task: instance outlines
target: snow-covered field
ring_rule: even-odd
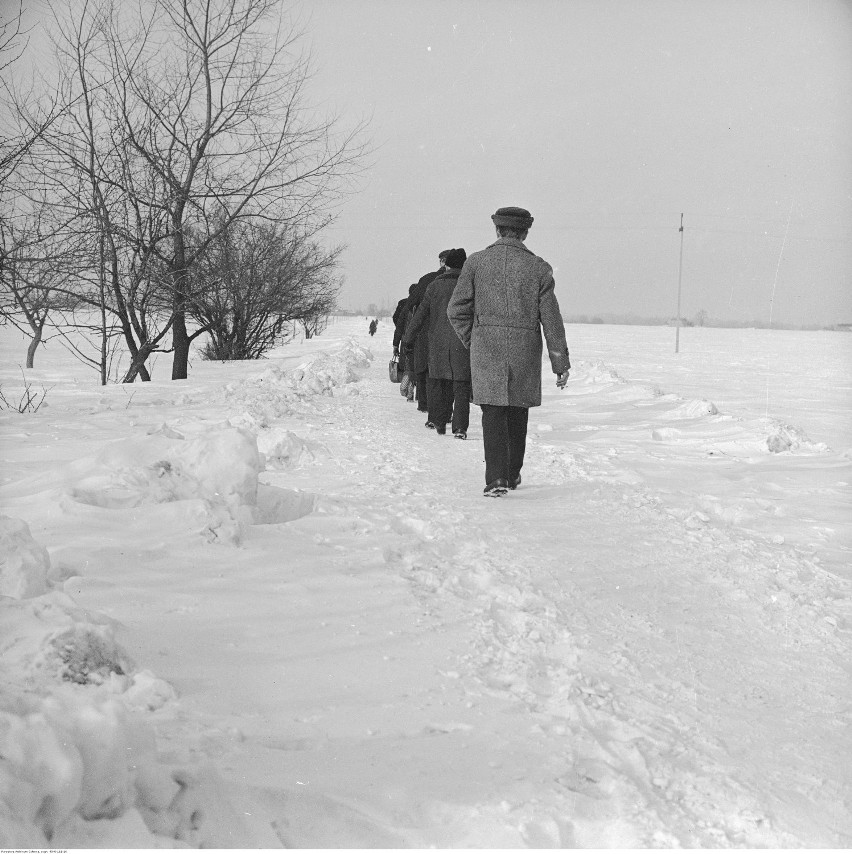
[[[500,500],[484,500],[481,435],[475,406],[469,442],[437,436],[386,379],[392,329],[384,322],[373,340],[358,319],[335,322],[320,338],[291,344],[261,363],[193,363],[190,380],[172,384],[162,361],[151,384],[103,387],[52,343],[28,376],[50,390],[37,414],[0,413],[2,444],[0,607],[0,847],[768,847],[852,846],[852,656],[852,500],[852,336],[846,334],[684,329],[677,357],[671,329],[570,325],[567,332],[575,369],[564,393],[547,377],[543,407],[533,411],[522,488]],[[20,389],[24,345],[6,328],[0,337],[2,391],[12,400]]]

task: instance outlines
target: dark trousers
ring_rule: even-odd
[[[470,397],[471,386],[470,382],[447,379],[438,379],[430,377],[428,385],[429,421],[440,427],[452,421],[452,432],[462,431],[466,433],[469,427]]]
[[[428,383],[428,371],[425,370],[413,375],[416,382],[416,399],[418,403],[418,411],[428,412],[428,393],[427,389]]]
[[[528,408],[522,407],[481,404],[484,446],[486,467],[485,477],[486,485],[499,478],[512,480],[520,474],[524,459],[528,420]]]

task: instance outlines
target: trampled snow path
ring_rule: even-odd
[[[409,580],[438,625],[460,622],[472,628],[470,649],[461,655],[454,673],[470,697],[492,694],[517,704],[515,712],[554,776],[535,795],[539,803],[526,820],[535,837],[553,844],[725,845],[786,846],[808,838],[827,844],[848,829],[848,772],[830,744],[819,744],[819,732],[849,726],[848,676],[841,664],[844,644],[835,631],[836,580],[784,549],[683,522],[666,512],[643,488],[603,482],[577,455],[558,452],[533,437],[522,489],[499,502],[481,499],[481,441],[475,426],[467,444],[436,435],[380,381],[346,406],[345,422],[326,425],[344,443],[358,440],[349,475],[358,486],[361,519],[380,530],[390,518],[405,542],[385,548],[387,565]],[[787,748],[779,752],[765,734],[783,734]],[[790,698],[789,685],[802,685],[801,696]],[[820,770],[836,764],[837,778]]]
[[[295,349],[265,370],[254,365],[204,366],[196,381],[85,394],[64,385],[55,406],[23,424],[12,481],[2,488],[5,512],[26,520],[38,542],[50,547],[53,581],[74,603],[38,593],[39,552],[17,533],[19,554],[32,563],[30,598],[9,600],[0,651],[14,685],[34,696],[54,690],[75,725],[87,775],[100,772],[103,804],[93,795],[59,828],[55,845],[130,847],[175,839],[194,845],[361,847],[847,846],[852,840],[849,677],[850,583],[839,571],[849,550],[842,521],[850,461],[769,420],[741,418],[620,378],[603,364],[580,361],[564,394],[547,388],[543,407],[533,412],[523,487],[500,500],[485,500],[477,407],[467,443],[436,435],[387,381],[382,357],[369,366],[345,340],[303,372]],[[28,642],[55,616],[107,642],[114,624],[124,674],[103,688],[84,682],[55,689],[42,662],[45,643],[30,662]],[[122,738],[80,736],[99,722],[112,733],[114,696],[158,736],[129,772],[114,757]],[[51,790],[47,779],[30,776],[32,813]],[[29,701],[15,696],[3,705],[13,729]],[[0,799],[0,841],[21,846],[37,838],[8,836]],[[57,768],[57,747],[30,754]],[[29,715],[30,733],[46,731],[39,715]],[[367,346],[390,349],[386,330]],[[253,458],[255,436],[266,463]]]

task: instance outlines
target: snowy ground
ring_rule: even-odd
[[[731,847],[849,847],[852,843],[850,647],[852,643],[851,335],[685,329],[678,357],[673,354],[673,330],[571,325],[567,330],[575,369],[564,393],[547,381],[543,407],[532,412],[523,487],[499,500],[484,499],[481,434],[476,406],[468,442],[437,436],[386,379],[391,330],[384,322],[373,340],[362,319],[335,322],[321,338],[289,345],[265,363],[194,363],[189,382],[101,387],[51,344],[28,375],[50,390],[38,414],[2,413],[0,617],[0,847]],[[3,391],[13,398],[24,346],[6,329],[0,339]]]

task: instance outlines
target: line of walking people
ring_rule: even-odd
[[[463,248],[443,250],[439,255],[440,268],[423,276],[409,290],[409,295],[398,303],[393,319],[395,324],[394,355],[404,362],[404,374],[400,392],[410,400],[416,400],[418,410],[427,414],[425,426],[445,435],[449,424],[456,439],[466,439],[469,425],[471,390],[470,354],[456,334],[447,316],[447,308],[467,256]]]
[[[445,250],[439,254],[440,270],[428,273],[410,287],[408,296],[400,301],[395,312],[394,356],[404,361],[405,374],[401,390],[427,416],[426,427],[445,435],[449,424],[456,438],[467,439],[471,401],[481,407],[485,464],[485,496],[497,497],[520,486],[525,452],[529,408],[541,405],[542,329],[557,387],[563,390],[569,377],[570,359],[551,266],[523,245],[534,218],[524,208],[504,207],[491,216],[498,239],[488,247],[467,257],[464,249]]]

